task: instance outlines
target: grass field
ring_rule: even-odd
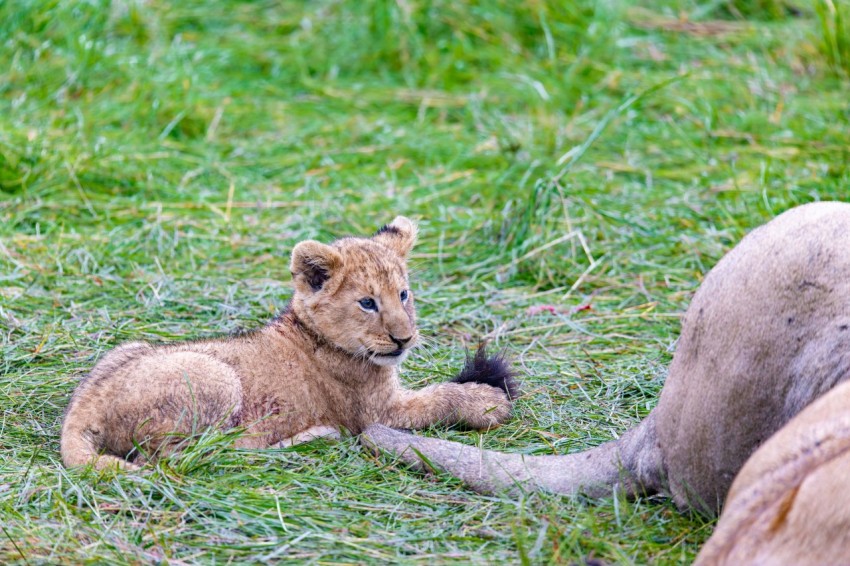
[[[265,451],[234,451],[224,434],[204,436],[187,452],[141,475],[63,469],[57,456],[61,414],[76,383],[106,349],[129,339],[170,340],[219,334],[264,324],[289,298],[288,252],[298,240],[370,233],[399,213],[419,219],[422,239],[412,263],[424,345],[405,367],[404,380],[414,387],[444,379],[458,369],[467,348],[486,338],[511,355],[525,385],[513,422],[489,434],[435,428],[424,433],[507,451],[541,454],[574,452],[618,436],[653,408],[675,345],[680,317],[706,271],[749,230],[797,203],[848,197],[850,140],[848,4],[844,1],[785,2],[416,0],[202,2],[21,0],[0,6],[0,563],[251,563],[285,558],[320,564],[359,562],[442,563],[681,563],[693,558],[714,523],[678,513],[664,498],[591,500],[532,493],[518,500],[472,494],[454,480],[424,475],[362,451],[355,439]]]

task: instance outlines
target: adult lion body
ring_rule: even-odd
[[[417,338],[412,292],[408,288],[406,258],[416,239],[416,226],[408,219],[399,217],[371,238],[345,238],[328,245],[312,241],[301,242],[293,249],[291,267],[295,289],[289,308],[267,326],[242,336],[154,346],[143,342],[128,343],[106,354],[76,390],[66,412],[61,435],[61,454],[65,466],[91,464],[133,469],[150,458],[180,447],[187,436],[211,427],[227,429],[238,425],[247,429],[237,442],[242,448],[287,445],[336,432],[342,427],[357,434],[370,423],[381,422],[395,427],[418,428],[437,423],[463,422],[474,428],[487,428],[505,421],[510,414],[513,380],[501,358],[486,358],[482,349],[453,383],[436,384],[414,392],[401,387],[396,367],[406,356]]]
[[[850,377],[850,204],[816,203],[792,209],[749,234],[711,270],[695,295],[683,321],[681,335],[658,405],[645,420],[617,440],[582,453],[559,456],[528,456],[482,451],[456,443],[417,437],[380,426],[366,428],[366,442],[399,455],[416,466],[420,455],[479,490],[494,491],[518,485],[563,493],[610,494],[612,486],[620,485],[628,492],[669,492],[679,507],[713,514],[721,509],[734,478],[757,448],[764,444],[751,473],[747,474],[738,493],[747,511],[718,530],[727,551],[749,535],[741,528],[755,517],[765,518],[764,507],[752,503],[760,497],[765,505],[782,499],[786,504],[774,510],[771,528],[780,529],[786,520],[796,520],[798,545],[817,540],[816,526],[832,522],[850,533],[850,512],[824,516],[836,507],[828,501],[846,501],[846,491],[835,466],[847,460],[850,392],[847,387],[835,389],[829,404],[799,420],[790,421],[811,403]],[[829,457],[813,458],[826,437],[834,440]],[[772,549],[770,539],[757,537],[750,540],[749,552],[760,543]],[[789,465],[795,470],[789,477],[768,473]],[[835,544],[847,553],[847,535]],[[807,482],[808,474],[820,474],[818,483]],[[764,443],[788,422],[775,441]]]
[[[786,565],[816,564],[821,565],[850,564],[850,492],[847,488],[847,475],[850,468],[850,381],[844,381],[810,405],[760,447],[746,463],[733,482],[717,526],[711,538],[701,550],[696,563],[703,566],[719,564],[734,566],[743,564]]]

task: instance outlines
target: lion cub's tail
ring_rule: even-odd
[[[102,447],[98,436],[100,432],[87,426],[79,418],[75,419],[73,407],[68,412],[62,425],[62,437],[59,443],[59,451],[62,456],[62,462],[67,469],[90,464],[99,471],[108,468],[115,468],[123,470],[138,470],[139,466],[122,458],[108,454],[99,454]]]
[[[107,352],[95,366],[87,377],[83,379],[77,387],[66,410],[62,425],[60,444],[60,451],[63,463],[67,468],[92,464],[96,469],[115,468],[129,470],[138,470],[139,466],[117,456],[101,454],[106,446],[105,438],[109,431],[102,411],[109,408],[111,404],[97,385],[123,369],[128,364],[153,351],[153,346],[144,342],[129,342]]]
[[[101,439],[102,428],[94,424],[82,414],[78,404],[73,400],[67,411],[62,426],[60,444],[60,452],[63,463],[67,468],[83,466],[91,464],[94,468],[99,470],[108,468],[128,470],[138,470],[139,466],[119,457],[100,453],[103,447],[103,443]]]
[[[450,381],[457,383],[479,383],[502,389],[511,401],[519,396],[519,384],[515,376],[503,354],[497,354],[493,356],[487,356],[486,347],[481,345],[474,356],[467,356],[464,366],[460,373]]]
[[[69,431],[63,427],[60,450],[63,463],[67,468],[84,466],[90,464],[96,469],[100,470],[107,468],[129,470],[138,470],[139,466],[116,456],[104,454],[99,454],[99,450],[89,437],[82,431]]]

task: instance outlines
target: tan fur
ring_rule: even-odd
[[[850,382],[844,382],[811,404],[758,449],[746,463],[734,481],[715,531],[698,556],[696,565],[783,564],[805,565],[810,564],[850,564],[850,491],[847,485],[847,475],[850,470]]]
[[[131,469],[155,456],[179,449],[186,437],[212,427],[224,429],[240,426],[247,430],[236,443],[242,447],[284,446],[332,433],[341,427],[356,434],[373,422],[395,427],[416,428],[462,422],[474,428],[487,429],[508,419],[512,403],[501,389],[478,383],[440,383],[415,392],[401,387],[396,368],[417,341],[413,295],[408,286],[406,258],[416,239],[416,226],[401,216],[372,238],[344,238],[330,245],[312,241],[301,242],[293,249],[291,267],[295,289],[289,310],[265,327],[242,336],[162,345],[133,342],[108,352],[76,389],[65,415],[61,438],[61,454],[65,466],[93,465]],[[378,312],[365,311],[358,302],[369,296],[380,306]],[[406,289],[410,297],[403,302],[399,294]]]
[[[740,485],[730,497],[730,526],[718,540],[735,542],[746,556],[749,548],[762,548],[764,557],[801,556],[785,563],[819,562],[816,545],[832,558],[836,549],[845,551],[841,560],[822,563],[847,563],[850,547],[846,534],[850,504],[842,479],[848,465],[846,428],[850,398],[847,387],[835,388],[850,377],[850,204],[814,203],[792,209],[749,234],[712,269],[698,290],[684,318],[679,342],[657,408],[640,424],[617,439],[589,451],[561,456],[526,456],[481,450],[456,443],[419,437],[375,424],[363,434],[364,443],[396,454],[413,465],[422,467],[422,459],[460,478],[477,490],[488,492],[521,487],[565,493],[610,494],[618,485],[628,493],[657,492],[670,493],[679,507],[714,514],[721,508],[734,477],[757,448],[815,400],[834,391],[770,440],[741,475]],[[752,532],[744,530],[744,522],[757,519],[764,523]],[[836,455],[820,458],[827,437]],[[749,504],[775,507],[752,511]],[[830,544],[820,542],[825,536],[833,537]],[[806,550],[815,558],[801,558]],[[845,529],[840,537],[834,529]]]

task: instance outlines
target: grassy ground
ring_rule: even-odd
[[[224,435],[204,437],[191,451],[139,476],[64,470],[57,459],[60,417],[76,382],[105,350],[127,339],[169,340],[218,334],[264,323],[289,297],[287,253],[301,239],[367,234],[399,213],[420,219],[422,238],[413,262],[422,330],[429,344],[405,366],[404,379],[414,387],[446,378],[458,367],[465,347],[487,336],[511,355],[526,385],[513,422],[487,435],[435,429],[424,433],[521,453],[563,453],[580,450],[619,435],[654,407],[675,344],[680,316],[705,272],[748,230],[797,203],[847,197],[849,128],[846,22],[829,9],[847,10],[843,2],[608,2],[398,0],[217,2],[140,0],[72,2],[0,2],[0,563],[238,563],[290,558],[313,562],[550,562],[677,563],[691,559],[713,529],[711,521],[679,514],[666,500],[581,499],[532,494],[519,500],[474,495],[450,479],[427,477],[361,451],[355,440],[257,452],[231,450]]]

